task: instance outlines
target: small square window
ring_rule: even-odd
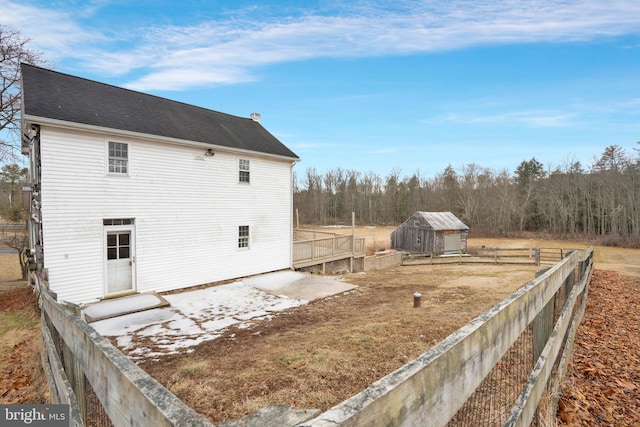
[[[239,182],[249,183],[250,181],[250,161],[246,159],[239,159]]]
[[[124,143],[113,142],[109,141],[109,173],[122,174],[128,174],[128,144]]]
[[[247,225],[245,226],[239,226],[238,243],[238,248],[248,248],[249,246],[249,226]]]

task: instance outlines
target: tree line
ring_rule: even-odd
[[[364,173],[354,170],[334,169],[321,174],[312,167],[294,176],[294,205],[302,224],[350,224],[353,211],[358,224],[400,224],[416,211],[451,211],[475,232],[493,235],[511,235],[527,231],[546,233],[565,238],[582,236],[599,239],[605,243],[640,247],[640,152],[631,155],[617,145],[608,146],[586,170],[579,161],[567,161],[563,165],[545,168],[535,157],[521,162],[512,175],[506,170],[497,171],[472,163],[455,169],[450,165],[432,177],[425,177],[418,172],[402,177],[400,169],[394,169],[384,178],[372,172]]]

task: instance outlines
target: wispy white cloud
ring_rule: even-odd
[[[22,35],[30,39],[33,47],[38,50],[46,53],[48,59],[54,61],[67,57],[76,57],[81,56],[96,49],[90,46],[95,43],[103,43],[109,41],[106,36],[94,29],[84,27],[76,21],[72,12],[50,8],[43,8],[30,5],[24,2],[19,2],[4,0],[0,0],[0,23],[21,31]]]
[[[533,128],[563,127],[575,124],[575,120],[580,116],[576,113],[563,113],[543,111],[510,111],[491,114],[473,113],[468,114],[454,113],[450,113],[427,120],[421,121],[426,124],[440,123],[444,122],[455,123],[470,125],[522,125]]]
[[[258,69],[265,65],[323,57],[358,57],[407,54],[448,50],[477,45],[528,42],[559,42],[592,40],[597,37],[640,33],[640,3],[623,0],[535,0],[524,2],[517,0],[488,1],[481,0],[415,1],[337,3],[332,10],[298,10],[281,17],[271,13],[266,20],[250,21],[246,16],[198,23],[191,26],[172,26],[132,29],[126,42],[116,39],[109,42],[106,31],[83,27],[73,11],[31,7],[12,1],[0,0],[4,23],[22,29],[41,47],[54,56],[75,58],[93,69],[118,72],[125,76],[134,71],[140,76],[130,81],[129,87],[141,90],[164,89],[179,90],[199,86],[251,81],[258,78]],[[549,118],[548,123],[561,123],[566,117]]]

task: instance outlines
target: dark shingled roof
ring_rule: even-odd
[[[29,65],[21,64],[24,113],[28,116],[52,119],[89,125],[198,142],[297,159],[299,157],[254,120],[230,115],[183,103],[37,67]]]

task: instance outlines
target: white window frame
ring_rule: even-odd
[[[113,141],[109,140],[106,145],[107,157],[107,172],[109,175],[120,176],[128,176],[130,169],[130,153],[129,144],[124,142]],[[116,156],[111,155],[112,151],[111,148],[112,144],[125,147],[126,149],[126,157]],[[112,160],[119,162],[125,162],[123,163],[119,163],[112,168]],[[122,166],[124,166],[124,170],[122,170]],[[115,147],[120,148],[122,147]]]
[[[238,228],[238,250],[248,250],[250,246],[250,225],[239,225]]]
[[[250,159],[238,159],[238,182],[244,184],[250,184]]]

